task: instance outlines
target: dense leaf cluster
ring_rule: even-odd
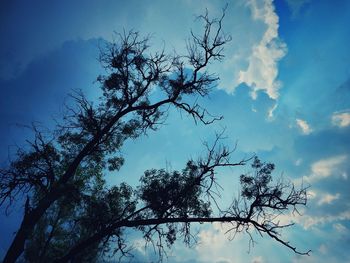
[[[15,262],[19,257],[28,262],[94,262],[103,257],[115,253],[125,256],[129,254],[126,228],[140,232],[146,241],[152,243],[161,255],[164,241],[171,246],[180,236],[187,245],[194,239],[190,227],[192,223],[220,222],[232,224],[232,231],[238,232],[252,228],[269,236],[298,253],[303,254],[278,237],[278,230],[287,226],[275,221],[276,215],[306,203],[306,189],[295,190],[293,185],[281,181],[273,185],[271,176],[274,166],[255,158],[252,165],[254,173],[240,176],[243,203],[237,200],[227,209],[220,208],[216,200],[220,195],[217,180],[217,168],[245,165],[251,158],[230,162],[230,149],[220,144],[222,134],[217,136],[212,146],[204,144],[208,154],[196,161],[190,160],[182,171],[170,171],[162,169],[147,170],[140,179],[140,185],[134,189],[125,183],[117,185],[106,185],[105,176],[108,171],[116,173],[124,163],[122,148],[126,140],[134,139],[151,130],[157,129],[167,116],[170,106],[190,115],[195,121],[209,124],[221,118],[211,115],[197,103],[199,97],[206,96],[215,85],[219,77],[206,71],[209,64],[222,59],[223,45],[232,39],[221,32],[225,11],[220,19],[209,19],[208,13],[198,18],[205,23],[203,35],[192,34],[187,43],[187,55],[167,54],[163,51],[152,54],[149,50],[149,37],[141,38],[136,31],[119,35],[119,41],[108,44],[102,51],[100,59],[107,75],[97,77],[103,92],[97,103],[91,103],[79,90],[72,95],[75,104],[67,107],[63,120],[53,132],[47,132],[34,125],[34,140],[29,143],[29,148],[19,149],[16,157],[4,168],[0,170],[0,205],[8,205],[25,200],[22,222],[4,259],[4,263]]]

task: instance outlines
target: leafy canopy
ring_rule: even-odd
[[[221,31],[225,11],[219,19],[210,19],[207,13],[199,17],[203,24],[203,34],[197,35],[192,32],[187,44],[187,54],[181,55],[149,52],[149,37],[142,38],[138,33],[133,31],[119,35],[119,41],[110,43],[102,50],[100,60],[106,71],[106,75],[98,77],[102,93],[97,103],[90,102],[79,90],[72,95],[76,104],[67,107],[62,121],[52,133],[33,125],[34,139],[29,142],[29,148],[21,148],[8,166],[0,170],[0,205],[10,205],[25,199],[23,220],[4,259],[3,263],[14,262],[20,258],[28,262],[95,262],[105,256],[117,253],[122,256],[129,255],[127,228],[137,231],[162,254],[164,241],[170,247],[180,236],[188,246],[194,240],[190,224],[219,222],[231,224],[230,232],[249,232],[254,229],[300,254],[306,254],[310,252],[301,252],[280,237],[280,230],[291,225],[283,225],[276,219],[279,215],[306,203],[306,188],[297,189],[290,183],[281,180],[273,185],[272,178],[273,164],[261,162],[257,157],[253,158],[252,168],[254,172],[240,176],[242,188],[241,196],[226,208],[219,207],[217,201],[219,193],[217,168],[246,165],[252,158],[234,162],[230,160],[231,151],[221,143],[222,134],[218,134],[212,145],[204,144],[207,154],[197,160],[189,160],[182,171],[170,171],[162,169],[147,170],[140,179],[140,185],[134,189],[126,183],[109,186],[105,181],[105,175],[108,171],[117,173],[124,163],[122,148],[125,141],[136,138],[160,127],[166,118],[170,107],[174,107],[192,117],[197,122],[208,124],[221,118],[209,114],[206,109],[199,105],[196,98],[207,96],[219,78],[206,70],[209,64],[223,59],[223,46],[232,39]]]

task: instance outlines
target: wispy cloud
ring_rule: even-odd
[[[349,231],[348,230],[343,224],[339,223],[335,223],[334,225],[333,223],[333,227],[337,232],[345,234]]]
[[[317,197],[317,193],[316,192],[312,190],[308,190],[307,193],[308,200],[309,199],[315,199]]]
[[[280,223],[286,224],[291,222],[299,224],[305,229],[309,229],[317,226],[326,224],[330,223],[335,224],[339,223],[339,221],[346,221],[350,220],[350,212],[349,210],[343,211],[339,213],[326,214],[322,215],[309,215],[305,209],[303,210],[299,210],[300,214],[296,213],[285,214],[279,216]]]
[[[341,155],[333,157],[326,159],[325,159],[318,161],[313,164],[312,165],[312,171],[313,175],[312,175],[308,178],[314,180],[323,178],[328,177],[334,173],[336,169],[341,164],[347,159],[347,155]]]
[[[304,120],[300,119],[296,119],[296,123],[298,127],[299,127],[303,134],[307,135],[311,133],[312,131],[312,129],[308,123]]]
[[[335,176],[340,176],[344,179],[348,178],[343,174],[345,173],[341,168],[340,166],[347,160],[347,155],[337,155],[339,156],[335,156],[317,161],[312,164],[311,167],[311,174],[307,176],[304,176],[302,180],[306,181],[308,183],[313,183],[334,175]],[[297,183],[302,179],[298,179],[296,183]]]
[[[327,254],[328,250],[328,248],[325,244],[321,244],[319,248],[320,249],[318,249],[321,254]]]
[[[332,124],[336,126],[341,127],[341,128],[346,127],[350,125],[350,110],[346,110],[348,111],[340,112],[334,112],[331,119],[332,119]]]
[[[295,162],[295,164],[294,162],[295,166],[300,166],[302,164],[303,160],[302,158],[298,158]]]
[[[248,245],[249,247],[249,236],[242,233],[234,234],[233,231],[229,231],[233,226],[229,223],[213,223],[210,227],[201,230],[198,234],[198,242],[195,248],[197,254],[197,258],[198,262],[208,263],[211,262],[239,263],[248,262],[262,262],[263,258],[256,255],[247,256],[246,251]]]
[[[275,103],[270,109],[269,107],[268,114],[268,120],[273,120],[274,118],[274,112],[277,108],[278,107],[278,103]]]
[[[263,263],[264,261],[262,256],[256,256],[258,257],[254,257],[252,260],[252,263]]]
[[[292,13],[292,17],[295,18],[300,12],[303,6],[309,2],[311,1],[309,0],[286,0],[287,3]]]
[[[226,250],[228,243],[227,236],[224,234],[228,229],[226,224],[213,223],[213,228],[208,229],[200,231],[198,236],[199,238],[199,242],[197,246],[196,245],[196,250],[198,254],[200,260],[213,262],[219,260],[232,263],[234,261],[230,260],[231,254]]]
[[[270,98],[277,99],[279,95],[278,91],[281,86],[280,82],[276,80],[278,75],[278,71],[277,62],[284,57],[287,51],[287,47],[285,43],[278,38],[279,18],[275,11],[275,9],[272,0],[265,0],[261,6],[257,0],[252,0],[248,2],[251,10],[253,19],[262,21],[266,24],[267,28],[260,42],[253,46],[251,55],[248,60],[249,64],[247,70],[239,72],[238,83],[245,83],[252,88],[251,96],[255,99],[259,90],[262,90],[266,92]]]
[[[317,203],[320,207],[320,205],[329,204],[333,203],[333,201],[338,200],[340,198],[340,194],[338,193],[337,193],[334,195],[327,193],[326,193],[322,195]]]
[[[314,226],[321,224],[324,224],[339,221],[350,220],[350,211],[345,211],[338,214],[329,215],[321,216],[316,216],[304,215],[299,217],[300,223],[307,229]]]

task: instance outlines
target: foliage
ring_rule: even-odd
[[[280,225],[275,216],[297,206],[306,204],[306,189],[295,190],[293,185],[281,181],[275,185],[271,185],[274,165],[262,163],[256,157],[252,166],[256,174],[241,175],[242,197],[225,210],[217,205],[217,168],[245,165],[251,158],[235,162],[230,161],[230,149],[220,144],[222,134],[217,135],[213,145],[205,144],[207,155],[197,160],[189,160],[182,171],[152,170],[146,171],[140,179],[140,186],[134,189],[125,183],[112,186],[106,184],[104,176],[108,170],[118,172],[124,161],[121,151],[124,141],[138,137],[160,127],[167,115],[170,106],[188,114],[197,122],[208,124],[221,118],[211,115],[192,98],[207,96],[218,80],[217,76],[206,71],[209,64],[222,59],[223,46],[232,39],[221,31],[224,13],[219,19],[210,19],[207,13],[199,17],[204,23],[204,31],[202,35],[192,33],[187,45],[187,54],[181,55],[149,52],[149,37],[141,38],[138,33],[133,31],[119,35],[119,41],[107,45],[102,51],[100,59],[107,75],[98,77],[102,92],[97,105],[89,101],[78,91],[72,95],[76,104],[67,108],[63,121],[54,132],[45,132],[37,126],[33,126],[35,137],[28,149],[19,149],[17,156],[6,168],[0,170],[0,205],[21,201],[21,197],[26,197],[23,220],[3,262],[15,262],[24,251],[24,259],[29,262],[93,262],[112,252],[125,256],[129,254],[125,229],[131,228],[142,233],[146,241],[155,245],[162,255],[164,242],[170,246],[181,236],[186,244],[190,244],[192,240],[191,223],[223,222],[232,224],[232,231],[238,232],[252,228],[264,233],[298,253],[303,254],[278,237],[278,230],[289,225]]]

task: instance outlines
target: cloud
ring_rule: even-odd
[[[260,42],[253,46],[251,55],[248,60],[249,64],[247,70],[239,72],[238,80],[238,84],[245,83],[252,89],[251,96],[255,99],[259,90],[266,92],[270,98],[277,99],[279,95],[278,91],[281,86],[280,82],[276,80],[278,73],[277,62],[284,57],[287,51],[287,47],[285,43],[278,38],[279,18],[275,11],[275,9],[272,0],[265,0],[262,5],[259,5],[257,0],[251,0],[248,4],[251,10],[253,19],[263,21],[267,28]]]
[[[255,256],[252,260],[252,263],[263,263],[264,261],[263,262],[263,257],[262,256],[258,256],[256,258]]]
[[[269,107],[268,114],[268,120],[273,120],[274,118],[274,112],[277,108],[278,107],[278,103],[275,103],[270,109]]]
[[[348,232],[348,230],[343,224],[339,223],[335,223],[334,225],[333,223],[333,228],[338,232],[343,234]]]
[[[304,215],[298,218],[300,222],[304,227],[306,229],[317,225],[324,224],[339,221],[345,221],[350,220],[350,211],[345,211],[340,213],[332,215],[318,216]]]
[[[228,242],[229,242],[225,236],[225,224],[213,223],[212,227],[214,228],[200,231],[198,236],[199,242],[197,246],[196,245],[196,250],[198,254],[200,260],[205,261],[212,262],[219,261],[226,261],[232,263],[234,262],[230,258],[230,253],[222,251],[227,247]]]
[[[308,123],[304,120],[300,119],[296,119],[296,123],[301,130],[303,134],[307,135],[311,133],[312,131],[312,129]]]
[[[320,253],[323,254],[327,254],[328,250],[327,246],[325,244],[321,244],[319,248]]]
[[[300,214],[291,212],[292,213],[281,215],[279,215],[278,219],[281,224],[295,223],[300,225],[305,229],[307,230],[311,228],[315,227],[319,225],[325,225],[323,224],[333,223],[341,221],[346,221],[350,220],[350,210],[347,210],[337,213],[318,215],[312,215],[307,213],[308,211],[304,209],[299,209]]]
[[[343,175],[343,172],[339,172],[339,166],[343,163],[344,163],[347,158],[346,154],[333,157],[329,158],[320,160],[312,164],[311,167],[312,174],[311,175],[306,177],[306,179],[310,182],[314,182],[328,177],[335,174],[339,174]]]
[[[314,183],[318,181],[320,181],[331,176],[335,176],[343,178],[345,180],[347,180],[347,176],[346,171],[342,168],[344,168],[343,165],[348,158],[347,155],[339,155],[335,156],[324,159],[319,160],[311,164],[311,173],[308,175],[294,180],[295,185],[299,185],[303,182],[310,183]],[[316,192],[312,191],[312,196],[316,196]]]
[[[307,193],[307,195],[308,199],[312,199],[316,198],[317,194],[316,192],[312,190],[308,190]]]
[[[261,251],[255,251],[260,249],[259,248],[255,248],[250,255],[247,255],[247,249],[249,249],[249,236],[243,233],[237,233],[236,236],[233,232],[225,233],[232,228],[232,225],[228,223],[224,224],[218,223],[213,223],[210,227],[201,230],[198,234],[198,243],[195,248],[196,253],[198,262],[209,263],[213,262],[217,263],[221,262],[230,263],[236,263],[251,262],[262,263]],[[255,255],[254,253],[260,253]]]
[[[294,143],[296,152],[303,158],[303,164],[314,162],[321,159],[326,159],[332,156],[336,156],[343,155],[349,151],[350,139],[350,126],[342,128],[338,128],[334,126],[328,129],[316,130],[307,136],[300,136],[296,137]]]
[[[346,127],[350,125],[350,112],[348,111],[344,111],[346,112],[334,112],[331,118],[332,122],[333,125],[341,128]]]
[[[303,160],[302,158],[298,158],[295,162],[295,164],[294,162],[295,166],[300,166],[302,164]]]
[[[319,200],[317,204],[319,205],[330,204],[334,201],[338,199],[339,199],[340,195],[341,194],[337,193],[334,195],[327,193],[323,195]]]
[[[303,6],[310,2],[310,0],[286,0],[287,3],[292,13],[292,17],[295,18],[300,12]]]

